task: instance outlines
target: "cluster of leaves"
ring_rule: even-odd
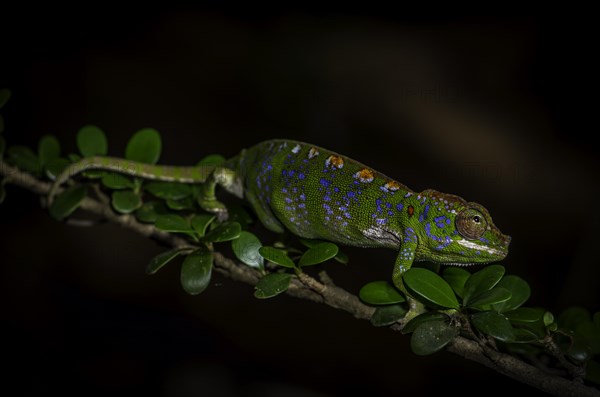
[[[530,297],[530,286],[518,276],[506,275],[504,266],[490,265],[472,274],[463,268],[453,267],[445,268],[442,272],[416,267],[408,270],[402,278],[406,292],[402,292],[387,281],[376,281],[366,284],[358,293],[363,302],[376,307],[371,323],[376,326],[388,326],[402,320],[408,312],[408,299],[417,300],[422,311],[403,325],[402,332],[411,334],[411,347],[416,354],[425,355],[441,350],[458,335],[484,340],[492,340],[508,351],[532,356],[542,354],[549,341],[559,347],[573,364],[586,367],[586,379],[600,384],[600,313],[592,314],[581,308],[570,308],[557,317],[545,309],[523,306]],[[201,192],[199,186],[168,182],[148,181],[116,172],[89,170],[83,173],[84,178],[74,181],[55,199],[49,209],[51,217],[62,220],[72,215],[88,194],[102,195],[108,191],[112,207],[117,213],[134,215],[138,221],[154,225],[157,229],[182,236],[190,242],[189,246],[168,250],[153,258],[145,269],[148,274],[153,274],[177,258],[182,258],[180,276],[183,289],[193,295],[203,292],[211,282],[214,244],[230,242],[232,251],[241,262],[259,271],[262,276],[255,288],[255,298],[270,298],[287,291],[293,277],[307,268],[333,259],[345,264],[349,258],[332,242],[299,239],[305,248],[299,249],[276,242],[265,246],[256,235],[247,230],[253,218],[239,205],[228,206],[229,218],[227,222],[218,222],[214,215],[204,212],[196,202]],[[37,177],[53,181],[68,167],[81,159],[108,155],[108,143],[105,133],[97,126],[86,126],[79,131],[76,138],[78,152],[63,156],[61,145],[56,137],[47,134],[40,139],[36,152],[25,146],[12,146],[6,149],[5,140],[0,136],[0,161],[5,155],[8,162]],[[125,149],[124,160],[155,165],[160,158],[162,147],[160,134],[154,129],[142,129],[132,136]],[[225,159],[219,155],[210,155],[199,161],[197,165],[220,165]],[[9,90],[0,90],[0,109],[10,97]],[[0,182],[0,203],[5,198],[4,184]],[[4,130],[4,122],[0,116],[0,133]]]
[[[410,268],[403,277],[404,285],[410,296],[425,306],[424,310],[403,326],[402,333],[411,333],[411,345],[413,352],[419,355],[428,355],[440,350],[460,334],[484,340],[491,338],[510,352],[534,356],[542,354],[546,345],[550,342],[560,347],[567,358],[577,365],[587,365],[586,379],[599,383],[600,377],[598,356],[600,352],[600,311],[593,316],[583,308],[572,308],[565,311],[556,319],[552,313],[542,308],[523,306],[530,297],[530,286],[521,278],[514,275],[505,275],[505,268],[500,265],[489,265],[472,274],[463,268],[448,267],[440,274],[426,268]],[[388,326],[403,318],[407,314],[406,296],[387,281],[376,281],[367,284],[361,288],[359,295],[363,301],[377,307],[371,321],[376,326]]]

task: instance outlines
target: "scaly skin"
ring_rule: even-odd
[[[418,193],[382,174],[354,160],[317,146],[290,140],[271,140],[255,145],[218,167],[171,167],[142,164],[120,159],[97,157],[85,159],[68,167],[58,178],[53,189],[77,173],[91,168],[120,172],[143,178],[188,183],[203,183],[203,195],[198,201],[204,209],[220,214],[221,219],[226,218],[226,209],[214,196],[215,185],[220,185],[230,192],[248,200],[266,228],[281,233],[286,229],[300,237],[326,240],[345,245],[364,247],[386,247],[398,251],[393,274],[393,283],[403,290],[402,275],[416,261],[429,261],[437,263],[458,265],[483,264],[501,260],[507,255],[510,237],[501,233],[484,207],[467,201],[457,196],[429,190]]]

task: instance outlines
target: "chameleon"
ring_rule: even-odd
[[[240,198],[247,200],[261,222],[270,231],[281,233],[286,230],[302,238],[326,240],[343,245],[362,247],[383,247],[398,251],[391,276],[394,285],[403,290],[402,276],[415,261],[427,261],[447,265],[485,264],[502,260],[506,257],[511,237],[502,233],[493,223],[490,213],[482,205],[467,201],[456,195],[443,193],[432,189],[416,192],[391,178],[353,159],[314,145],[298,141],[281,139],[265,141],[242,151],[236,156],[219,165],[205,165],[193,167],[181,167],[145,164],[109,157],[88,157],[68,166],[56,179],[49,195],[49,203],[60,185],[78,173],[91,169],[114,171],[141,178],[191,184],[202,183],[198,202],[201,208],[217,215],[220,221],[227,220],[227,209],[217,198],[215,192],[217,186]]]

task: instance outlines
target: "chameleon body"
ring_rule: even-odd
[[[320,239],[351,246],[392,248],[398,252],[393,273],[393,283],[402,288],[401,276],[416,261],[431,261],[436,263],[460,265],[489,263],[503,259],[507,255],[510,237],[501,233],[493,223],[489,212],[481,205],[466,201],[458,196],[431,190],[415,192],[404,185],[350,158],[310,144],[288,140],[269,140],[247,149],[219,166],[175,167],[148,165],[114,158],[92,157],[72,165],[57,178],[54,189],[76,173],[92,168],[116,171],[144,178],[185,183],[203,183],[202,196],[199,200],[200,206],[226,219],[226,208],[216,199],[215,188],[218,184],[237,196],[246,198],[265,227],[275,232],[282,232],[286,229],[298,236],[311,239]]]

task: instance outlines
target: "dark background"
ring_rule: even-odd
[[[162,163],[189,165],[210,152],[232,156],[242,148],[265,139],[283,137],[307,141],[346,154],[418,190],[433,188],[485,204],[500,229],[514,238],[505,265],[508,272],[525,278],[533,288],[529,304],[543,306],[556,313],[571,304],[599,310],[598,215],[598,147],[591,140],[597,133],[597,46],[592,18],[470,17],[396,11],[387,13],[235,12],[212,9],[174,8],[157,10],[31,10],[1,14],[0,86],[12,89],[13,97],[3,110],[8,144],[36,145],[42,134],[57,134],[67,152],[75,151],[75,136],[81,125],[96,124],[107,132],[111,154],[122,156],[128,137],[142,127],[154,127],[163,134]],[[339,396],[355,393],[373,395],[430,395],[441,387],[466,395],[535,390],[447,352],[420,358],[410,352],[409,339],[332,309],[285,296],[265,301],[253,299],[251,287],[215,275],[212,286],[201,296],[187,296],[178,284],[178,266],[169,266],[153,277],[143,274],[147,261],[165,248],[112,224],[82,229],[52,221],[31,194],[9,186],[7,199],[0,209],[0,327],[4,335],[0,358],[9,367],[2,374],[4,388],[16,387],[23,395],[132,393],[167,396]],[[367,281],[389,278],[394,257],[392,251],[345,249],[352,261],[346,267],[332,262],[326,269],[338,284],[355,292]]]

